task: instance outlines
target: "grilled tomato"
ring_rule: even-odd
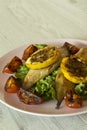
[[[82,100],[80,96],[78,96],[72,89],[67,92],[65,97],[64,98],[66,106],[67,106],[71,108],[81,108],[82,106]]]

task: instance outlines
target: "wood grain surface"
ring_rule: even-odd
[[[28,43],[31,42],[43,40],[48,40],[62,38],[71,38],[82,39],[87,40],[87,0],[0,0],[0,56],[1,56],[5,54],[11,50],[17,47]],[[55,117],[45,117],[35,116],[29,115],[15,111],[7,107],[1,103],[0,104],[0,130],[52,130],[86,130],[87,128],[87,114],[77,115],[79,116]]]

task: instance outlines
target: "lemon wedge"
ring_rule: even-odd
[[[66,57],[62,59],[61,66],[61,70],[65,77],[65,78],[74,83],[79,83],[84,82],[82,83],[87,83],[87,64],[83,63],[77,59],[75,58]]]
[[[57,61],[60,56],[60,52],[57,47],[52,46],[48,46],[42,49],[40,49],[35,52],[30,56],[32,57],[29,57],[25,63],[27,67],[31,68],[32,69],[39,69],[47,67],[50,65],[51,65]]]

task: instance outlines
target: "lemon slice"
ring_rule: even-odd
[[[79,60],[75,58],[66,57],[62,59],[61,66],[61,70],[65,77],[65,78],[74,83],[79,83],[84,82],[82,83],[87,83],[87,65],[81,62],[82,61],[77,61]]]
[[[47,67],[50,65],[51,65],[57,61],[60,56],[60,52],[57,47],[52,46],[48,46],[42,49],[40,49],[31,55],[31,57],[29,57],[25,63],[27,67],[31,68],[32,69],[39,69]]]

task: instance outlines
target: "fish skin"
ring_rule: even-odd
[[[87,47],[83,48],[82,48],[73,56],[78,59],[82,62],[87,64]]]
[[[68,56],[69,54],[69,53],[65,47],[58,48],[59,52],[60,50],[60,55],[58,60],[53,64],[45,68],[36,70],[30,69],[26,76],[25,77],[22,88],[26,90],[32,87],[33,85],[34,84],[41,79],[47,76],[51,73],[57,68],[58,68],[61,62],[62,58]]]
[[[47,76],[48,75],[58,67],[60,63],[60,60],[57,61],[57,62],[50,66],[43,69],[40,69],[36,70],[30,69],[26,76],[24,80],[23,87],[25,90],[30,89],[28,88],[32,87],[33,83],[34,84],[41,79]]]
[[[65,98],[63,97],[67,94],[66,93],[69,89],[73,89],[74,87],[74,83],[73,83],[66,79],[61,71],[57,74],[55,82],[55,87],[57,98],[57,107],[55,108],[59,108],[63,99]],[[86,64],[87,64],[87,47],[86,48],[82,48],[75,54],[71,56],[74,58],[76,58],[82,62]]]
[[[55,87],[57,98],[57,107],[55,108],[59,108],[59,107],[61,103],[64,98],[64,96],[65,96],[67,91],[69,91],[69,90],[74,88],[74,84],[66,79],[60,69],[56,77],[55,83]]]

